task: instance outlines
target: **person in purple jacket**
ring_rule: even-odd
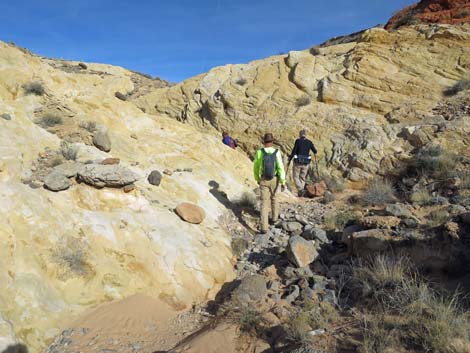
[[[228,135],[228,133],[224,131],[222,134],[223,139],[222,140],[223,143],[233,149],[234,149],[238,146],[236,141]]]

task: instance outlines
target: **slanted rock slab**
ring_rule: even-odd
[[[105,152],[109,152],[111,149],[111,141],[107,132],[103,130],[99,130],[93,135],[93,139],[92,141],[95,147],[96,147],[100,150]]]
[[[205,213],[204,209],[194,204],[188,203],[185,202],[178,205],[175,210],[176,214],[183,220],[189,223],[196,224],[201,224],[205,217]]]
[[[77,175],[79,170],[83,167],[83,164],[78,162],[72,161],[68,161],[64,163],[57,166],[53,168],[53,172],[57,172],[63,175],[68,178],[72,178],[76,176]]]
[[[49,190],[54,191],[60,191],[68,189],[72,184],[72,182],[63,174],[57,171],[54,171],[49,174],[46,177],[44,181],[44,187]]]
[[[319,255],[315,247],[314,243],[305,239],[300,236],[292,236],[289,240],[287,249],[286,249],[289,260],[297,266],[300,267],[305,267],[312,263]]]
[[[123,187],[132,184],[137,180],[137,176],[132,171],[127,168],[117,165],[88,164],[79,170],[77,176],[78,180],[99,188],[106,187]]]

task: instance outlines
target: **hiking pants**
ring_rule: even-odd
[[[260,185],[261,203],[261,210],[260,231],[265,234],[269,228],[269,210],[271,207],[271,216],[272,222],[276,222],[279,216],[279,212],[277,200],[276,195],[279,184],[278,177],[271,180],[261,180],[259,184]]]
[[[299,192],[304,190],[306,182],[306,178],[308,174],[309,169],[309,165],[307,164],[294,164],[293,171],[293,177],[296,187]]]

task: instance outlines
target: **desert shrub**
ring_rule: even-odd
[[[242,308],[238,315],[238,324],[242,332],[256,334],[261,328],[263,321],[260,313],[255,309],[251,307]]]
[[[237,85],[244,86],[247,82],[248,81],[244,78],[240,78],[235,82]]]
[[[350,211],[341,211],[337,212],[329,213],[324,216],[324,220],[325,228],[328,230],[337,230],[335,229],[342,230],[347,225],[351,222],[356,220],[357,217]]]
[[[422,176],[426,176],[438,179],[446,178],[454,172],[458,159],[456,155],[450,152],[444,150],[438,146],[429,146],[421,149],[410,163],[409,172]]]
[[[395,331],[390,325],[386,325],[387,321],[383,315],[378,317],[373,317],[364,319],[362,326],[363,339],[362,344],[359,348],[358,353],[383,353],[392,347],[396,347],[398,339],[396,329]]]
[[[234,202],[237,206],[250,209],[255,209],[257,206],[257,199],[256,195],[252,192],[245,191],[241,196],[241,197]]]
[[[86,276],[89,271],[89,265],[87,262],[87,247],[85,243],[81,239],[70,237],[68,237],[53,251],[52,256],[52,260],[60,266],[67,270],[65,271],[76,276]]]
[[[45,91],[44,87],[43,87],[42,83],[35,81],[37,82],[32,82],[24,84],[22,87],[26,95],[30,95],[33,94],[39,96],[40,96],[44,95]]]
[[[449,213],[447,211],[443,210],[435,210],[430,213],[428,217],[429,220],[428,223],[431,227],[435,227],[439,226],[443,224],[447,221],[449,217]]]
[[[77,158],[79,150],[79,146],[70,143],[64,140],[61,144],[61,153],[66,160],[71,160],[75,161]]]
[[[328,174],[323,173],[320,177],[326,184],[328,188],[331,192],[336,193],[344,191],[345,187],[343,179],[332,176]]]
[[[396,199],[394,195],[394,189],[392,185],[389,181],[380,179],[373,179],[368,185],[366,189],[361,196],[361,201],[368,205],[381,205],[389,203],[394,202]]]
[[[309,96],[305,95],[296,100],[296,103],[295,103],[298,108],[306,106],[310,104],[311,102],[311,100]]]
[[[412,203],[417,204],[421,206],[424,206],[432,204],[432,200],[433,198],[429,191],[425,189],[411,193],[410,200]]]
[[[38,125],[45,129],[58,125],[63,123],[63,118],[55,114],[46,114],[38,120],[36,122]]]
[[[321,51],[320,53],[320,48],[318,47],[313,47],[311,48],[310,49],[310,53],[315,56],[320,55]]]
[[[242,238],[233,238],[231,242],[231,247],[232,251],[235,256],[240,257],[246,249],[248,249],[249,244],[247,240]]]
[[[460,92],[470,89],[470,79],[461,79],[455,84],[444,91],[444,95],[448,96],[452,96],[457,94]]]
[[[92,133],[94,133],[97,129],[97,123],[94,121],[83,121],[78,125],[82,128]]]
[[[461,180],[461,185],[460,183],[459,188],[463,190],[468,189],[470,189],[470,173],[469,171],[465,171],[458,174]]]

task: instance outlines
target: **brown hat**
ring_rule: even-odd
[[[274,141],[274,138],[272,133],[266,133],[264,136],[264,140],[263,138],[264,143],[269,143]]]

